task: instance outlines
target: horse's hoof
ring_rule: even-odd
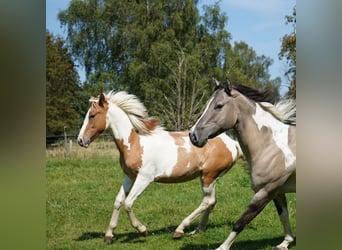
[[[196,230],[193,231],[189,233],[189,235],[193,235],[199,233],[200,231],[196,229]]]
[[[173,235],[173,239],[178,239],[182,238],[183,234],[184,233],[175,231]]]
[[[148,231],[146,230],[142,232],[141,231],[141,235],[145,237],[148,235]]]
[[[105,236],[104,238],[104,242],[107,244],[112,244],[113,242],[113,237],[111,236]]]
[[[278,250],[287,250],[289,249],[285,246],[277,246],[273,249]]]

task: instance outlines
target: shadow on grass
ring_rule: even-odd
[[[233,243],[232,247],[231,248],[232,250],[245,249],[254,249],[252,250],[264,249],[268,247],[274,247],[283,241],[283,237],[277,237],[273,238],[256,240],[252,240],[237,242]],[[202,250],[215,249],[217,248],[222,244],[225,239],[223,239],[221,243],[209,244],[198,244],[190,243],[192,244],[187,244],[181,247],[180,250]],[[294,242],[290,244],[289,249],[290,249],[294,246],[296,246],[296,239]]]
[[[244,249],[264,249],[268,247],[273,247],[277,245],[282,242],[283,238],[284,237],[277,237],[264,239],[254,240],[241,241],[233,243],[231,250]],[[117,242],[120,243],[132,243],[132,244],[145,242],[145,237],[143,236],[132,228],[132,231],[125,233],[114,233],[113,243]],[[212,243],[208,244],[194,243],[189,243],[182,246],[179,250],[202,250],[215,249],[221,245],[225,239],[222,239],[222,242]],[[162,235],[169,234],[172,241],[172,234],[177,226],[169,226],[150,231],[148,231],[147,237]],[[85,232],[74,241],[83,241],[95,239],[104,239],[104,232]],[[220,223],[216,224],[209,224],[206,229],[208,230],[226,225],[227,223]],[[195,229],[197,225],[192,225],[185,231],[184,237],[192,237],[187,234]],[[290,245],[289,249],[296,245],[296,240]],[[205,233],[203,231],[203,236]]]
[[[104,233],[102,232],[86,232],[84,233],[76,239],[73,240],[78,241],[82,241],[95,239],[99,238],[103,238],[104,237]]]
[[[137,243],[144,242],[144,240],[142,240],[146,237],[144,236],[140,233],[136,231],[132,228],[132,231],[125,233],[115,233],[114,231],[114,235],[113,242],[128,243]],[[159,229],[148,231],[148,233],[147,237],[167,234],[170,235],[170,239],[172,239],[172,235],[174,231],[177,227],[179,225],[172,225],[174,226],[164,227]],[[82,235],[75,239],[73,240],[78,241],[83,241],[97,239],[104,239],[104,233],[102,232],[84,232]],[[184,237],[188,237],[190,232],[194,230],[198,226],[194,224],[187,228],[185,232]],[[212,228],[221,227],[226,224],[224,223],[222,223],[217,224],[209,224],[206,229],[206,230],[210,230]]]

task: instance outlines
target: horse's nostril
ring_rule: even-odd
[[[79,138],[78,140],[78,144],[81,146],[83,146],[83,142],[82,138]]]
[[[193,133],[189,133],[189,136],[192,143],[196,144],[197,143],[197,139],[195,134]]]

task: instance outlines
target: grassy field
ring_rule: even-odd
[[[103,236],[109,222],[113,208],[113,203],[122,181],[123,173],[119,165],[117,152],[113,143],[99,141],[92,144],[87,150],[74,145],[68,153],[68,159],[64,158],[63,148],[57,147],[46,151],[46,179],[47,183],[46,204],[47,229],[46,233],[47,241],[47,249],[161,249],[215,249],[225,240],[231,230],[232,226],[247,206],[253,194],[250,185],[249,177],[244,168],[244,162],[240,161],[223,177],[219,181],[216,188],[217,196],[217,204],[211,215],[207,230],[199,234],[191,236],[186,234],[181,240],[172,240],[172,233],[183,219],[199,205],[202,196],[198,179],[189,182],[177,184],[164,184],[152,183],[147,189],[136,201],[133,208],[137,217],[148,229],[149,235],[145,237],[141,236],[130,224],[127,214],[121,209],[118,227],[115,231],[115,242],[111,245],[106,245],[103,241]],[[282,241],[283,235],[282,229],[274,204],[270,203],[245,229],[237,238],[231,249],[270,249]],[[296,232],[296,198],[293,193],[287,196],[292,229]],[[196,228],[199,218],[187,229],[186,233]],[[296,245],[292,245],[291,249],[296,249]]]

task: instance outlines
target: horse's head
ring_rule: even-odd
[[[208,139],[214,137],[223,132],[231,128],[236,124],[237,120],[237,113],[236,108],[235,97],[232,93],[232,84],[228,81],[225,83],[220,83],[215,79],[212,80],[215,85],[215,91],[207,103],[205,110],[201,116],[190,130],[189,136],[192,143],[197,146],[201,147],[205,145]]]
[[[95,139],[108,127],[107,120],[108,103],[103,93],[101,93],[98,99],[92,97],[89,101],[91,102],[91,106],[88,111],[85,117],[82,127],[78,136],[78,144],[84,147],[88,147],[91,142]]]

